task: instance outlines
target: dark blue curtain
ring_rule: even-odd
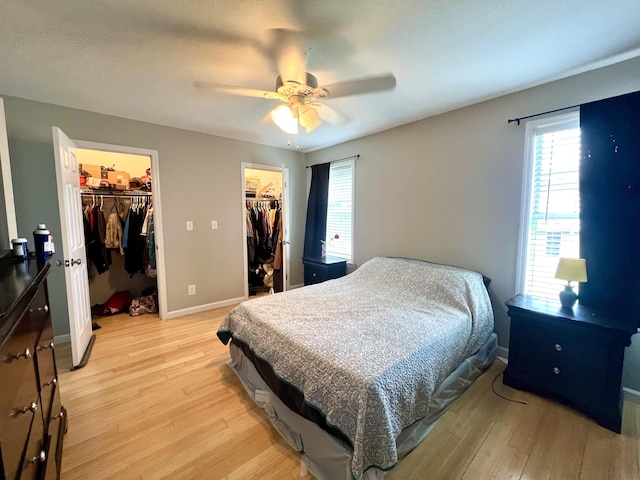
[[[328,199],[329,178],[330,164],[326,163],[312,166],[312,175],[308,203],[306,222],[303,257],[320,257],[322,248],[321,240],[324,240],[326,236],[326,230]]]
[[[589,306],[620,310],[637,310],[640,305],[640,91],[630,94],[582,105],[580,112],[582,155],[580,170],[580,216],[581,224],[580,245],[581,257],[587,260],[588,282],[580,285],[580,303]]]

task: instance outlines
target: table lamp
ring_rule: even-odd
[[[555,278],[566,280],[567,284],[564,290],[560,292],[559,296],[562,307],[568,308],[572,308],[578,298],[571,285],[571,281],[583,282],[587,282],[586,262],[584,259],[574,258],[563,258],[565,257],[559,259],[557,269],[555,274]]]

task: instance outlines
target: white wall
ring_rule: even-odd
[[[162,212],[167,291],[167,308],[169,313],[180,313],[243,297],[245,260],[243,254],[244,197],[241,162],[285,167],[289,168],[291,203],[289,213],[291,224],[291,284],[301,284],[303,278],[301,261],[306,209],[306,182],[304,157],[301,153],[109,116],[11,97],[4,97],[19,234],[31,240],[36,223],[46,223],[56,239],[61,238],[58,209],[51,126],[58,126],[72,139],[158,150],[159,172],[154,172],[154,183],[159,177]],[[62,268],[54,267],[50,275],[50,293],[55,335],[65,335],[69,330]],[[187,287],[190,283],[197,285],[197,296],[188,296]],[[186,220],[194,221],[194,231],[186,231]],[[218,230],[211,230],[211,220],[218,220]]]
[[[437,116],[307,155],[308,165],[357,154],[356,169],[355,262],[359,264],[377,255],[407,256],[463,266],[480,272],[492,278],[490,290],[496,316],[496,328],[501,346],[508,347],[509,323],[504,302],[515,294],[516,268],[522,185],[524,142],[524,125],[508,124],[506,119],[533,114],[640,90],[640,58],[616,65],[562,80]],[[640,335],[633,338],[634,345],[627,350],[623,383],[640,391]]]

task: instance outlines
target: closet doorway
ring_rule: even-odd
[[[166,292],[163,261],[161,253],[161,221],[160,212],[157,151],[123,146],[112,145],[86,141],[74,140],[77,146],[78,163],[82,165],[84,170],[104,167],[101,176],[105,177],[104,168],[111,170],[108,174],[115,178],[115,188],[110,191],[81,187],[82,204],[85,209],[98,202],[102,214],[108,222],[110,215],[115,214],[123,223],[129,214],[130,220],[137,219],[135,227],[145,234],[142,238],[140,248],[135,257],[123,255],[120,248],[108,249],[108,269],[99,266],[101,254],[92,259],[90,254],[87,259],[90,306],[103,305],[118,292],[128,292],[132,298],[137,298],[155,291],[157,300],[156,307],[162,319],[166,314]],[[119,181],[130,184],[126,189],[117,185]],[[152,210],[152,225],[145,219]],[[152,227],[151,237],[146,236],[147,230]],[[114,183],[112,178],[109,182],[113,187]],[[128,222],[131,227],[134,222]]]
[[[289,228],[287,211],[288,189],[288,171],[284,166],[281,168],[256,164],[242,163],[242,207],[244,238],[245,237],[243,271],[244,269],[245,298],[255,295],[285,291],[289,288],[289,247],[288,234]]]

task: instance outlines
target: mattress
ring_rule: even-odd
[[[445,379],[466,359],[481,349],[493,332],[493,314],[482,275],[460,268],[417,260],[379,257],[371,260],[346,277],[292,291],[244,302],[229,313],[218,330],[218,336],[225,344],[232,338],[244,344],[257,357],[269,364],[278,378],[301,393],[305,403],[321,413],[330,427],[339,430],[352,448],[351,475],[358,480],[370,469],[384,471],[394,467],[398,460],[397,438],[406,428],[427,416],[432,396]]]
[[[274,393],[253,364],[236,344],[231,344],[229,366],[239,378],[244,388],[257,405],[264,409],[271,423],[289,445],[295,450],[301,453],[301,473],[310,472],[319,480],[352,480],[351,469],[353,450],[348,442],[331,434],[316,423],[291,410],[280,397]],[[494,332],[478,351],[463,361],[439,386],[430,399],[427,415],[402,431],[396,440],[396,445],[399,460],[416,447],[430,432],[439,418],[452,404],[495,360],[497,349],[497,337]],[[365,471],[362,477],[368,480],[382,479],[387,472],[373,468]]]

